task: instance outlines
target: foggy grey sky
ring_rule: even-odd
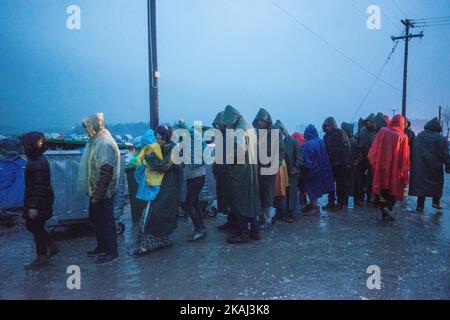
[[[209,125],[216,114],[228,104],[235,106],[250,123],[260,107],[266,107],[274,119],[281,119],[291,131],[301,124],[321,124],[324,118],[334,115],[338,122],[350,120],[373,80],[371,76],[338,54],[296,23],[267,0],[158,0],[157,4],[159,69],[161,73],[160,86],[160,117],[162,122],[172,122],[181,117],[188,121],[201,120]],[[79,123],[84,116],[96,112],[104,112],[108,123],[148,121],[147,0],[59,0],[1,0],[0,8],[0,125],[9,125],[25,130],[57,126],[71,127]],[[275,0],[279,4],[313,30],[375,74],[379,71],[394,44],[386,33],[400,36],[402,15],[390,0],[350,0],[361,12],[356,11],[346,0]],[[426,36],[421,40],[415,39],[410,42],[409,97],[409,118],[430,118],[436,115],[438,105],[450,106],[450,26],[423,29]],[[358,116],[380,111],[386,113],[393,107],[401,108],[401,93],[378,81]],[[450,0],[395,0],[410,19],[450,15]],[[404,44],[401,42],[381,77],[399,89],[402,89],[403,55]],[[382,30],[367,30],[364,13],[370,4],[380,5],[382,12]],[[71,3],[81,7],[81,30],[67,30],[66,25],[66,9]]]

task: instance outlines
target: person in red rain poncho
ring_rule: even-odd
[[[373,183],[372,188],[374,194],[378,195],[382,211],[383,218],[389,218],[394,221],[393,207],[396,201],[402,201],[404,196],[404,191],[409,182],[410,158],[410,152],[407,135],[404,132],[406,122],[403,116],[397,114],[391,121],[388,127],[382,128],[377,135],[369,151],[368,158],[373,169]]]

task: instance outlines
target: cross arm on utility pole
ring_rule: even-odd
[[[390,38],[394,41],[401,40],[406,40],[404,39],[408,38],[408,40],[414,38],[421,38],[425,35],[424,34],[422,30],[419,34],[409,34],[408,37],[404,36],[395,37],[393,36]]]

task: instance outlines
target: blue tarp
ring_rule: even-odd
[[[14,160],[0,160],[0,209],[7,209],[19,207],[23,206],[24,188],[25,188],[24,181],[24,174],[26,163],[27,162],[23,159],[19,157]]]

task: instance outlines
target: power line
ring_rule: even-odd
[[[416,25],[415,23],[414,27],[423,28],[430,27],[441,26],[445,26],[450,25],[450,21],[443,23],[427,24],[420,24]]]
[[[356,66],[381,82],[393,89],[399,92],[403,91],[378,76],[359,63],[354,59],[344,52],[336,47],[327,40],[318,34],[302,22],[296,17],[290,13],[278,4],[273,0],[269,0],[273,5],[294,21],[332,49]],[[409,97],[425,105],[429,105],[430,104],[413,97]]]
[[[391,1],[401,14],[405,17],[408,15],[398,6],[394,0],[391,0]]]
[[[357,116],[364,104],[366,100],[372,91],[380,77],[385,68],[389,62],[396,49],[398,45],[399,41],[396,41],[396,42],[390,53],[387,58],[379,72],[378,72],[377,76],[372,83],[368,91],[362,100],[354,114],[352,119],[352,123],[356,118]]]
[[[441,17],[436,17],[426,18],[412,19],[412,21],[420,21],[431,20],[435,20],[450,19],[450,16],[445,16]]]

